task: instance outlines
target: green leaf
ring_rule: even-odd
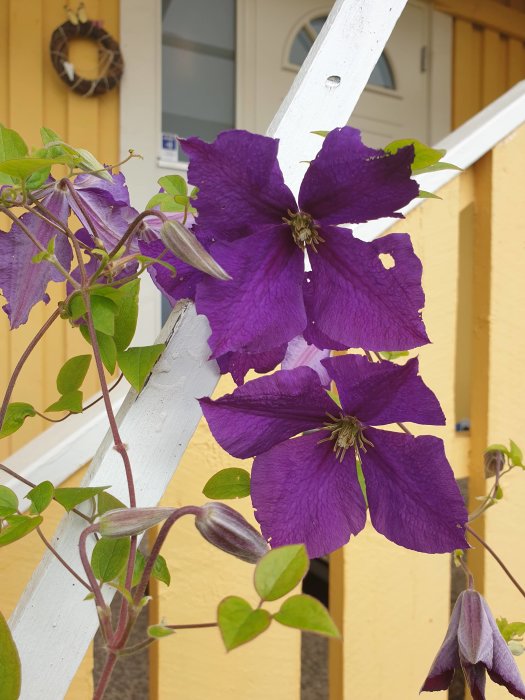
[[[33,406],[27,403],[15,402],[8,405],[3,424],[0,433],[0,439],[9,436],[18,430],[23,424],[26,418],[35,416],[36,412]]]
[[[268,611],[260,609],[254,610],[247,601],[240,597],[230,596],[221,601],[218,607],[218,623],[225,647],[229,651],[252,640],[266,630],[271,622],[271,617]]]
[[[170,175],[161,177],[158,181],[158,184],[170,195],[175,196],[179,195],[186,196],[187,194],[187,184],[185,180],[182,176],[178,175]]]
[[[128,560],[130,549],[130,539],[126,538],[106,539],[102,538],[96,543],[91,556],[91,565],[94,574],[97,579],[103,582],[112,581],[117,578],[124,568]]]
[[[21,158],[0,162],[0,171],[8,175],[13,178],[19,178],[23,180],[29,177],[45,168],[47,169],[56,164],[64,164],[68,160],[63,157],[55,158]]]
[[[24,537],[31,532],[43,522],[43,518],[40,516],[35,517],[25,516],[15,516],[7,527],[3,528],[0,534],[0,547],[3,547]]]
[[[49,176],[51,170],[50,166],[35,171],[27,180],[26,185],[27,189],[32,190],[39,189],[46,181]]]
[[[4,485],[0,485],[0,518],[10,515],[18,510],[19,503],[18,498],[14,492],[10,489]]]
[[[130,348],[117,354],[119,367],[127,380],[137,392],[141,391],[147,378],[156,362],[165,348],[164,344],[158,344],[156,345]]]
[[[133,280],[119,289],[123,293],[123,297],[119,305],[118,312],[115,318],[114,333],[114,339],[117,351],[124,351],[130,344],[134,336],[138,319],[140,280]]]
[[[18,700],[21,690],[21,665],[19,655],[14,641],[6,620],[0,612],[0,700]]]
[[[108,486],[99,486],[95,487],[67,487],[55,488],[54,499],[69,512],[79,504],[97,496],[110,487]]]
[[[26,494],[26,498],[30,500],[36,512],[40,514],[47,508],[53,499],[54,493],[54,485],[49,481],[43,481],[32,489]]]
[[[147,632],[148,636],[156,639],[160,639],[165,637],[170,636],[175,633],[175,630],[165,626],[161,625],[152,625],[147,628]]]
[[[167,586],[169,586],[171,582],[171,577],[166,561],[162,555],[158,555],[155,561],[152,571],[152,576],[159,581],[163,583]]]
[[[284,625],[330,637],[340,637],[340,634],[328,611],[317,599],[305,594],[299,594],[291,597],[284,601],[279,611],[273,616],[275,620]]]
[[[76,390],[63,395],[55,402],[45,409],[46,412],[57,412],[68,411],[72,413],[81,413],[83,409],[82,402],[83,404],[83,395],[82,391]]]
[[[520,640],[525,634],[525,623],[521,622],[517,622],[509,623],[506,618],[498,618],[496,621],[500,632],[506,642],[513,640]]]
[[[321,136],[321,137],[325,138],[330,132],[325,130],[316,130],[311,132],[312,134]]]
[[[45,127],[40,127],[40,133],[42,141],[45,146],[51,143],[57,142],[61,142],[62,140],[60,136],[57,133],[50,129]]]
[[[13,130],[7,128],[0,124],[0,161],[12,160],[13,159],[24,158],[28,153],[28,148],[21,136]]]
[[[423,190],[420,189],[419,192],[418,197],[421,198],[431,198],[440,200],[443,199],[439,196],[431,192]]]
[[[440,161],[446,153],[446,149],[434,149],[415,139],[400,139],[392,142],[385,146],[384,150],[389,153],[394,154],[402,148],[412,145],[414,149],[415,156],[412,165],[412,173],[428,167]]]
[[[385,360],[392,361],[401,357],[409,356],[409,351],[382,351],[378,354]]]
[[[496,443],[488,446],[485,450],[485,452],[496,451],[502,452],[504,454],[508,457],[510,457],[510,453],[508,449],[505,445]]]
[[[255,568],[254,583],[257,592],[263,600],[275,600],[285,595],[298,585],[308,571],[309,561],[304,545],[299,545],[289,545],[273,549],[262,557]]]
[[[118,509],[123,508],[128,508],[125,504],[110,493],[103,491],[97,495],[97,512],[98,516],[99,516],[110,510]]]
[[[338,393],[336,389],[332,390],[325,389],[326,392],[331,399],[341,408],[342,408],[340,400]]]
[[[234,467],[221,470],[209,479],[203,489],[203,493],[206,497],[214,500],[242,498],[250,495],[250,473],[244,469]]]
[[[365,501],[366,506],[368,509],[368,501],[367,497],[366,484],[364,474],[362,468],[362,464],[360,460],[356,460],[356,466],[358,482]]]
[[[78,355],[70,359],[63,365],[58,374],[56,382],[57,388],[60,394],[67,394],[80,388],[84,380],[90,365],[91,359],[91,355]]]
[[[91,311],[95,330],[106,335],[113,336],[115,328],[115,316],[118,310],[118,307],[116,303],[107,297],[98,295],[91,295]]]
[[[114,339],[110,336],[96,331],[96,336],[102,361],[106,369],[112,374],[114,373],[117,359],[117,351]],[[81,333],[87,342],[91,344],[88,327],[82,324],[79,328]]]
[[[413,174],[417,175],[425,173],[429,173],[438,171],[451,169],[461,171],[462,168],[453,164],[444,162],[439,162],[424,168],[417,170],[412,170]]]
[[[518,447],[516,443],[510,440],[510,461],[513,466],[521,466],[523,461],[523,455],[522,450]]]

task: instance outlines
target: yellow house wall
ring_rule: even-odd
[[[332,700],[415,698],[424,673],[440,641],[448,615],[449,557],[430,557],[400,550],[368,529],[332,560],[333,591],[340,591],[338,618],[346,640],[334,646],[332,657]],[[62,0],[33,0],[30,5],[14,0],[0,2],[0,121],[20,131],[30,145],[38,145],[38,126],[47,125],[74,145],[83,145],[108,163],[118,160],[118,92],[90,100],[71,94],[51,69],[47,43],[53,29],[65,19]],[[513,214],[521,203],[517,174],[525,141],[522,133],[497,148],[492,159],[491,220],[497,246],[491,249],[491,334],[486,338],[490,355],[490,378],[487,390],[487,430],[490,440],[520,439],[524,412],[522,378],[514,376],[522,353],[525,329],[515,325],[524,307],[520,263],[523,259],[524,227]],[[457,212],[467,208],[475,191],[472,174],[466,173],[442,192],[443,202],[428,202],[405,222],[425,266],[424,284],[427,292],[426,320],[434,345],[421,351],[422,374],[442,401],[450,424],[440,431],[457,476],[471,475],[478,458],[469,459],[470,437],[456,434],[453,425],[456,412],[457,336],[457,303],[461,222]],[[215,630],[185,631],[165,640],[152,651],[152,661],[162,680],[153,683],[152,698],[190,697],[299,699],[300,645],[298,633],[276,626],[255,643],[226,656]],[[217,602],[226,594],[240,594],[256,603],[251,582],[251,567],[211,548],[199,537],[189,518],[174,529],[165,552],[174,580],[169,590],[159,586],[158,616],[177,623],[212,620]],[[522,42],[501,37],[466,20],[455,20],[455,125],[460,123],[525,75],[525,55]],[[16,398],[45,406],[55,398],[54,378],[59,365],[69,356],[85,350],[82,340],[62,323],[39,348],[23,373]],[[200,425],[163,502],[173,505],[202,502],[201,487],[216,470],[236,463],[213,442],[205,425]],[[519,517],[525,498],[525,479],[517,473],[504,503],[489,513],[485,532],[500,548],[504,559],[524,579],[524,564],[518,558],[524,531]],[[8,615],[43,550],[35,534],[17,547],[15,563],[1,556],[2,611]],[[33,309],[28,327],[9,334],[5,317],[0,316],[0,384],[4,387],[18,355],[52,306]],[[495,565],[483,559],[480,577],[496,614],[519,620],[521,603]],[[102,18],[107,29],[118,39],[118,0],[88,0],[89,17]],[[72,700],[90,697],[91,688],[89,653],[67,697]],[[44,426],[35,419],[17,435],[0,443],[0,458],[26,442]],[[93,54],[90,45],[75,48],[74,63],[92,71]],[[378,671],[378,650],[395,642],[402,654],[382,653]],[[50,533],[59,515],[57,508],[46,519]],[[228,392],[232,386],[223,380],[218,393]],[[377,634],[375,622],[379,619],[386,633]],[[249,504],[244,503],[245,514],[251,518]],[[490,688],[497,700],[499,689]]]

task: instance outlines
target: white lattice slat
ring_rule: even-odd
[[[407,0],[338,0],[310,56],[296,79],[290,93],[267,132],[281,139],[280,162],[289,185],[296,191],[304,170],[299,161],[312,158],[321,145],[320,138],[309,135],[310,131],[342,125],[346,122]],[[158,342],[170,338],[167,348],[140,397],[131,391],[117,415],[123,438],[128,445],[136,481],[138,505],[156,504],[161,497],[198,422],[200,413],[195,397],[211,393],[218,379],[215,363],[206,362],[209,352],[206,340],[209,333],[207,320],[197,316],[191,304],[173,312]],[[21,657],[23,669],[22,700],[58,699],[63,697],[98,625],[93,602],[83,602],[85,591],[67,574],[51,555],[46,555],[37,569],[10,622]],[[112,493],[125,500],[127,491],[121,462],[112,448],[111,438],[106,437],[96,455],[84,485],[112,484]],[[54,543],[64,558],[79,570],[78,539],[82,526],[75,517],[68,517],[60,525]]]

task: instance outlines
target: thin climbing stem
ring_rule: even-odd
[[[57,559],[68,571],[73,577],[90,592],[92,592],[92,590],[88,583],[83,580],[77,573],[62,557],[45,536],[40,527],[36,528],[37,533],[42,541],[46,547]]]
[[[473,529],[466,525],[465,527],[466,531],[478,541],[491,555],[499,565],[510,580],[519,591],[524,598],[525,596],[525,589],[521,586],[517,580],[511,573],[501,559],[485,540],[480,537]]]

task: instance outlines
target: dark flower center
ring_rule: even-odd
[[[301,211],[294,213],[289,210],[287,213],[290,218],[283,217],[283,222],[289,224],[291,229],[294,241],[299,248],[305,250],[307,246],[311,246],[314,252],[318,252],[316,246],[325,240],[319,235],[318,228],[313,219],[309,214]]]
[[[329,437],[320,440],[318,444],[332,440],[334,444],[333,448],[337,458],[342,462],[348,449],[353,448],[355,454],[356,460],[360,460],[359,449],[366,453],[366,445],[373,447],[373,443],[368,440],[363,434],[363,425],[354,417],[341,414],[337,417],[327,414],[330,421],[325,423],[322,429],[331,431]]]

